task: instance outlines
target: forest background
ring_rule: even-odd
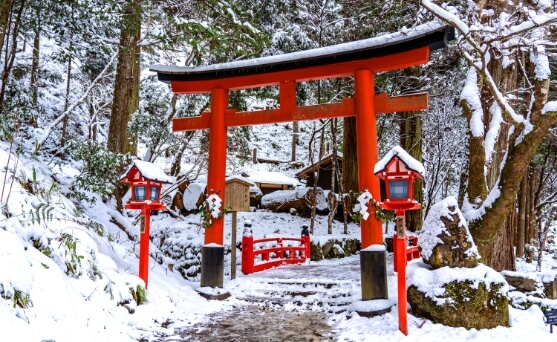
[[[118,1],[96,0],[3,0],[0,6],[0,139],[6,142],[15,157],[24,156],[55,164],[76,164],[81,172],[63,191],[76,202],[93,201],[95,193],[121,210],[126,190],[117,180],[134,157],[153,162],[165,160],[167,174],[190,180],[206,171],[208,132],[171,133],[172,118],[198,115],[209,107],[209,95],[175,95],[147,69],[156,62],[191,67],[304,50],[373,37],[389,32],[409,30],[415,25],[436,19],[456,27],[457,37],[446,50],[435,51],[428,65],[376,75],[376,92],[386,92],[392,96],[417,92],[429,92],[430,108],[426,111],[380,116],[377,121],[381,156],[394,145],[400,145],[426,166],[425,181],[416,185],[417,198],[423,203],[423,210],[407,214],[408,229],[417,231],[432,205],[449,194],[457,197],[485,263],[496,269],[514,270],[516,257],[531,257],[536,250],[541,251],[552,223],[557,219],[557,150],[556,1],[439,1],[297,0]],[[342,152],[343,166],[338,172],[339,193],[358,192],[354,118],[290,123],[291,161],[276,166],[277,171],[292,172],[292,166],[317,162],[324,154]],[[351,77],[297,84],[297,100],[300,105],[335,102],[354,94]],[[254,126],[228,129],[228,168],[232,174],[251,159]],[[276,86],[230,93],[230,108],[245,110],[273,108],[278,106]],[[0,200],[5,217],[9,217],[10,184],[5,179]],[[39,215],[49,209],[50,203],[36,207]],[[181,168],[185,163],[196,165],[185,173]]]

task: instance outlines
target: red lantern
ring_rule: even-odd
[[[139,277],[144,280],[146,288],[148,285],[149,244],[150,224],[150,216],[151,210],[161,210],[166,209],[166,206],[160,202],[162,183],[170,183],[174,180],[165,174],[158,166],[152,163],[139,160],[135,160],[132,165],[124,174],[120,179],[120,182],[130,184],[131,188],[131,201],[125,205],[125,209],[137,210],[141,210],[145,220],[144,226],[140,232],[140,249],[139,272]]]
[[[396,146],[380,161],[375,166],[374,174],[385,182],[386,198],[378,204],[381,208],[389,210],[413,210],[418,209],[422,206],[414,198],[413,189],[414,181],[419,178],[421,179],[424,172],[423,165],[411,156],[399,146]]]
[[[422,164],[408,154],[405,150],[396,145],[386,156],[375,165],[374,174],[384,181],[386,186],[386,197],[383,201],[379,203],[380,208],[390,210],[396,210],[396,232],[393,243],[395,272],[397,271],[399,328],[403,334],[408,335],[407,318],[407,314],[406,259],[406,249],[407,243],[405,221],[405,210],[411,210],[418,209],[422,206],[414,199],[413,190],[414,179],[421,178],[425,171]]]

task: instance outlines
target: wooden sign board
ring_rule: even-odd
[[[252,184],[248,182],[244,181],[240,179],[234,178],[226,181],[225,186],[225,200],[224,202],[225,210],[229,212],[236,212],[238,211],[249,212],[250,208],[249,204],[250,200],[250,193],[249,189]]]

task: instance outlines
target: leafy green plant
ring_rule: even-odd
[[[66,267],[66,274],[71,276],[78,277],[82,274],[81,267],[81,260],[85,257],[77,254],[77,239],[68,233],[62,233],[58,241],[60,241],[60,246],[64,246],[64,254],[67,259],[65,263]]]
[[[11,295],[5,294],[5,292],[2,286],[0,284],[0,293],[1,297],[7,300],[12,300],[13,304],[13,308],[18,307],[25,309],[31,307],[32,305],[29,295],[19,290],[14,290],[14,291],[13,295]]]
[[[69,148],[69,152],[72,157],[83,162],[83,169],[80,175],[76,177],[70,196],[77,198],[79,200],[94,202],[94,198],[86,195],[83,191],[88,191],[106,197],[112,194],[121,174],[122,166],[129,164],[130,156],[121,154],[110,152],[100,143],[93,141],[84,142],[76,140],[71,140]]]
[[[145,290],[141,285],[137,285],[135,289],[133,287],[129,287],[130,293],[131,293],[134,300],[138,305],[141,305],[142,303],[146,303],[147,301]]]

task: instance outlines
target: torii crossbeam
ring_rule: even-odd
[[[380,113],[403,112],[427,109],[428,105],[427,93],[390,97],[385,94],[374,94],[374,73],[421,65],[428,62],[431,50],[444,47],[455,31],[449,27],[436,23],[418,26],[407,32],[399,32],[369,39],[335,46],[288,54],[193,68],[158,65],[151,66],[151,70],[157,72],[160,81],[170,83],[173,92],[180,94],[211,93],[211,107],[209,112],[196,117],[178,118],[173,120],[173,132],[206,129],[210,129],[207,191],[217,192],[224,199],[226,168],[227,132],[228,127],[351,116],[356,116],[357,151],[360,191],[368,189],[375,199],[380,199],[379,179],[373,175],[373,167],[378,161],[376,114]],[[307,106],[296,106],[296,83],[331,78],[354,77],[355,98],[346,98],[342,102]],[[254,88],[279,84],[279,108],[250,112],[239,112],[228,108],[229,90]],[[362,248],[383,244],[381,221],[371,214],[369,219],[361,222],[361,236]],[[205,243],[223,245],[224,233],[224,220],[220,218],[214,220],[212,225],[205,229]],[[368,294],[362,284],[363,300],[388,297],[385,277],[384,284],[374,284]],[[204,271],[202,267],[201,286],[222,287],[222,276],[215,277],[216,282],[204,281]],[[223,272],[223,267],[215,265],[215,269],[209,272]]]

